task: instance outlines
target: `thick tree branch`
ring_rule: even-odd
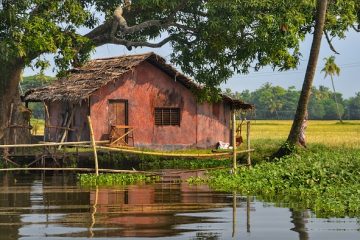
[[[175,22],[175,17],[177,13],[185,7],[188,0],[184,0],[179,3],[169,15],[165,19],[159,20],[149,20],[130,27],[126,26],[126,25],[119,30],[121,30],[119,34],[117,35],[122,35],[131,34],[137,32],[153,27],[167,27],[171,26],[176,23]]]
[[[108,42],[110,39],[109,37],[112,25],[112,21],[110,20],[109,20],[98,26],[88,33],[83,36],[91,39],[96,47],[108,43]]]
[[[327,41],[331,50],[336,54],[339,54],[335,49],[332,43],[332,40],[330,39],[326,30],[324,30],[324,34]]]
[[[84,36],[92,40],[95,46],[100,46],[108,43],[112,43],[122,45],[129,47],[133,47],[144,46],[158,48],[165,44],[172,39],[167,38],[162,41],[158,43],[138,42],[131,41],[119,38],[125,34],[131,34],[143,30],[147,28],[157,26],[155,27],[167,28],[173,26],[191,32],[195,32],[196,29],[177,23],[173,22],[169,22],[165,23],[160,20],[150,20],[145,22],[144,22],[134,26],[122,29],[120,34],[116,36],[111,36],[112,21],[108,21],[100,25],[85,35]],[[168,40],[167,41],[163,43],[164,40]]]
[[[166,38],[157,43],[151,43],[143,41],[144,42],[139,42],[131,41],[123,39],[115,38],[117,37],[112,38],[110,43],[127,46],[126,47],[129,49],[131,49],[131,47],[146,47],[157,48],[161,47],[170,41],[171,41],[172,37],[173,36],[170,36]]]
[[[192,32],[194,32],[197,30],[194,28],[189,27],[185,25],[184,25],[174,22],[165,22],[161,20],[150,20],[139,24],[132,27],[124,28],[119,32],[118,32],[117,36],[123,36],[129,34],[133,34],[133,33],[141,31],[147,28],[153,27],[166,28],[173,27],[177,27],[177,28]]]
[[[149,20],[130,27],[126,25],[117,24],[115,18],[120,16],[115,16],[116,14],[114,12],[114,18],[105,22],[94,29],[85,35],[83,36],[92,40],[95,46],[100,46],[109,43],[117,44],[126,46],[129,50],[133,47],[143,46],[157,48],[162,46],[171,40],[171,36],[157,43],[141,42],[132,41],[124,39],[124,35],[130,35],[144,30],[150,28],[154,27],[163,28],[175,27],[191,32],[195,32],[196,29],[181,24],[176,22],[175,17],[176,13],[186,6],[186,2],[189,0],[183,0],[165,19],[159,20]],[[122,16],[122,11],[118,15]]]
[[[132,27],[128,27],[124,28],[121,30],[121,34],[130,34],[141,31],[148,28],[155,27],[161,27],[165,24],[162,24],[167,21],[159,20],[149,20],[133,26]]]
[[[353,25],[352,24],[352,28],[357,32],[360,32],[360,31],[359,27],[357,27]]]

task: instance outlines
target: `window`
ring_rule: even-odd
[[[176,125],[180,126],[180,108],[155,108],[155,125],[160,126]]]

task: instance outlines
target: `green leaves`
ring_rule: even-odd
[[[142,174],[123,174],[117,173],[119,174],[101,174],[97,176],[93,174],[78,174],[78,179],[79,183],[83,186],[106,186],[127,185],[143,183],[151,183],[156,181],[160,179],[159,178],[158,176],[150,176]]]
[[[269,201],[274,201],[282,203],[300,203],[301,209],[310,208],[320,217],[349,216],[360,216],[360,176],[358,173],[360,170],[360,149],[336,149],[320,148],[313,152],[302,152],[301,155],[293,155],[282,159],[274,163],[262,163],[257,165],[251,169],[246,168],[240,169],[237,175],[229,175],[227,170],[210,172],[207,182],[211,186],[218,190],[227,191],[239,190],[245,193],[254,194],[259,198]],[[201,182],[199,179],[193,182]]]
[[[21,57],[28,66],[34,58],[35,59],[45,53],[51,53],[56,54],[58,67],[62,70],[67,69],[76,58],[83,60],[84,56],[88,56],[89,51],[93,48],[88,46],[90,41],[76,32],[76,29],[81,26],[86,26],[93,27],[96,21],[89,7],[92,1],[70,0],[63,1],[33,0],[26,1],[9,1],[0,12],[0,48],[7,53],[7,59],[16,58]],[[34,65],[36,67],[46,67],[45,61],[37,60]]]
[[[300,59],[299,44],[312,30],[314,23],[315,0],[268,0],[264,1],[248,0],[201,1],[195,0],[170,0],[166,1],[154,0],[132,0],[130,5],[125,8],[125,1],[113,0],[104,1],[100,0],[25,0],[19,1],[7,0],[0,10],[0,61],[21,57],[29,65],[32,60],[45,53],[52,53],[56,55],[55,62],[62,73],[72,65],[78,65],[86,61],[94,46],[94,39],[102,44],[109,43],[110,28],[101,29],[89,39],[83,37],[83,30],[96,28],[101,17],[112,22],[113,11],[119,4],[124,6],[124,16],[130,27],[152,20],[160,20],[162,24],[149,27],[119,36],[121,40],[138,43],[155,41],[171,35],[171,45],[174,51],[170,54],[172,62],[180,67],[185,74],[192,76],[195,80],[204,85],[204,91],[200,96],[213,98],[219,90],[219,84],[226,81],[234,72],[246,74],[252,68],[258,70],[264,66],[271,65],[274,69],[285,70],[296,67]],[[330,3],[327,16],[326,29],[330,36],[344,37],[349,27],[357,23],[360,9],[358,0],[337,0]],[[39,62],[36,66],[45,67]],[[98,39],[107,39],[102,42]]]

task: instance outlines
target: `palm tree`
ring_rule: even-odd
[[[335,102],[336,104],[339,120],[342,124],[342,120],[336,95],[335,84],[334,86],[333,76],[335,75],[339,76],[340,72],[340,68],[336,65],[334,56],[331,56],[327,58],[324,58],[325,64],[324,68],[320,71],[325,73],[324,79],[325,78],[328,76],[330,76],[332,84]]]
[[[272,159],[277,158],[291,153],[296,145],[300,144],[299,140],[302,128],[306,118],[306,114],[311,92],[314,77],[321,45],[321,41],[324,28],[325,24],[326,15],[328,4],[328,0],[317,0],[317,6],[315,20],[315,24],[312,43],[308,62],[304,80],[297,107],[291,129],[288,136],[287,140],[280,148],[277,152],[272,155]]]
[[[296,112],[294,119],[287,141],[288,144],[293,146],[299,143],[299,138],[301,127],[305,118],[313,81],[316,69],[318,57],[319,55],[323,31],[325,24],[326,13],[328,4],[328,0],[317,0],[317,8],[315,20],[315,24],[313,38],[307,67],[303,84]],[[287,149],[287,144],[285,144],[284,147],[279,150],[277,155],[281,155],[282,152]]]

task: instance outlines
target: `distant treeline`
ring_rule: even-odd
[[[231,89],[226,89],[225,94],[255,105],[256,110],[252,117],[258,119],[293,119],[296,109],[300,93],[301,92],[294,87],[289,87],[287,90],[279,86],[274,86],[269,83],[267,83],[258,89],[252,92],[248,90],[245,90],[241,92],[232,92]],[[308,109],[309,119],[324,120],[329,120],[338,119],[335,100],[334,99],[334,93],[328,88],[324,86],[319,86],[319,88],[313,87],[310,101]],[[341,93],[336,93],[337,98],[339,105],[339,109],[343,119],[360,120],[360,91],[353,96],[348,99],[344,99]]]
[[[42,74],[38,74],[38,75],[23,77],[22,81],[20,83],[20,91],[23,93],[30,89],[47,85],[56,78],[50,77]],[[44,118],[44,109],[42,104],[40,103],[31,103],[30,102],[29,107],[32,111],[32,116],[35,118]]]

